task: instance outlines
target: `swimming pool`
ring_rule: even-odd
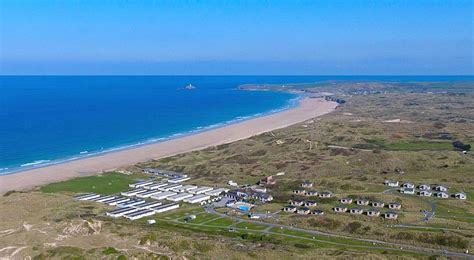
[[[243,211],[249,211],[250,207],[246,205],[239,205],[238,208]]]

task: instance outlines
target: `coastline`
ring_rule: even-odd
[[[186,152],[198,150],[244,139],[266,132],[285,127],[316,117],[326,114],[334,110],[337,104],[318,98],[304,98],[294,107],[277,112],[255,117],[218,127],[196,132],[159,142],[139,145],[125,149],[116,150],[78,159],[17,172],[0,176],[0,194],[12,190],[25,190],[37,186],[81,176],[93,175],[105,171],[111,170],[151,159],[167,157]]]

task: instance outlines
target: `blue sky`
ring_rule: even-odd
[[[473,29],[473,3],[469,0],[439,1],[435,0],[379,1],[362,0],[278,1],[151,1],[99,0],[95,1],[11,0],[1,0],[0,5],[0,74],[245,74],[382,75],[394,74],[407,75],[422,74],[426,75],[473,74]]]

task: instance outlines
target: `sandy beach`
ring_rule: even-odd
[[[286,127],[313,118],[326,114],[334,110],[338,104],[318,98],[306,98],[301,101],[299,106],[291,109],[268,115],[247,120],[222,127],[195,134],[148,145],[117,151],[95,156],[30,170],[2,176],[0,176],[0,193],[4,193],[11,190],[23,190],[50,183],[64,180],[79,176],[86,176],[152,159],[161,158],[195,150],[199,150],[208,147],[232,142],[273,130]]]

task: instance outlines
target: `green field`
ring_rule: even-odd
[[[40,191],[47,193],[66,192],[72,193],[95,192],[101,194],[113,194],[121,192],[129,189],[128,185],[135,182],[132,176],[113,172],[100,175],[94,176],[81,177],[61,182],[49,184],[40,188]]]

